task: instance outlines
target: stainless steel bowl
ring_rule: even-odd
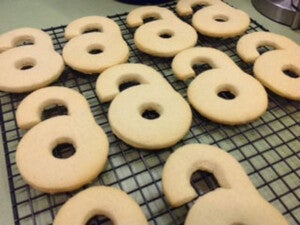
[[[297,29],[300,28],[300,0],[252,0],[252,3],[257,10],[264,15],[271,19],[275,21],[289,26],[293,29]]]

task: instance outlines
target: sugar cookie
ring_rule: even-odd
[[[130,63],[120,64],[109,68],[102,73],[97,80],[96,85],[96,92],[101,102],[105,102],[112,101],[116,95],[120,93],[119,89],[120,85],[128,82],[135,82],[139,84],[150,84],[158,86],[165,86],[162,88],[172,89],[171,85],[163,78],[161,74],[151,67],[142,64]]]
[[[235,125],[248,123],[258,118],[264,114],[267,109],[268,103],[267,93],[263,87],[256,79],[245,73],[225,54],[216,49],[203,47],[198,47],[185,50],[175,56],[172,63],[172,68],[177,78],[185,80],[196,75],[192,68],[195,63],[208,63],[213,68],[196,77],[190,84],[188,88],[188,99],[191,104],[200,114],[209,119],[216,122],[229,125]],[[221,96],[226,92],[230,97]]]
[[[224,124],[231,125],[245,124],[255,120],[261,116],[266,112],[268,104],[268,98],[265,90],[259,82],[249,75],[242,73],[233,75],[232,70],[220,69],[216,69],[214,70],[208,71],[195,78],[188,88],[188,98],[193,107],[203,116],[213,121]],[[223,92],[229,92],[234,95],[234,99],[226,99],[219,96]]]
[[[163,190],[165,195],[171,206],[178,207],[191,201],[197,197],[197,193],[193,188],[190,182],[191,177],[193,173],[199,170],[209,172],[213,174],[221,187],[198,198],[195,203],[189,211],[184,225],[189,225],[202,224],[206,225],[217,224],[225,225],[234,224],[250,224],[248,225],[267,224],[286,225],[288,224],[284,217],[269,203],[263,199],[251,182],[243,169],[240,165],[231,155],[216,147],[203,144],[190,144],[179,148],[169,157],[163,169],[162,180]]]
[[[148,18],[158,19],[159,20],[160,19],[165,20],[163,19],[168,19],[172,18],[177,19],[177,18],[173,12],[166,8],[157,6],[142,6],[144,7],[140,7],[133,10],[129,13],[126,19],[126,21],[129,27],[138,27],[143,25],[144,24],[144,20]]]
[[[112,101],[108,113],[108,117],[113,133],[125,142],[137,148],[155,150],[171,146],[177,142],[187,133],[192,121],[192,115],[191,110],[188,104],[157,71],[150,67],[142,64],[121,64],[112,67],[104,71],[99,77],[96,83],[96,93],[102,102]],[[121,92],[119,86],[125,82],[137,82],[139,85],[127,88]]]
[[[173,59],[172,64],[172,69],[177,79],[185,81],[198,75],[194,72],[193,65],[199,64],[209,64],[213,69],[220,68],[225,68],[235,70],[235,69],[240,70],[230,57],[221,51],[213,48],[207,47],[194,47],[181,52]]]
[[[31,28],[21,28],[6,33],[0,36],[0,90],[3,91],[15,93],[29,92],[48,85],[54,81],[60,76],[64,69],[64,63],[62,57],[57,53],[54,50],[50,36],[46,33],[40,30]],[[30,45],[21,45],[24,43],[30,43]]]
[[[137,203],[123,191],[110,187],[99,186],[97,187],[91,187],[85,190],[80,192],[76,195],[69,199],[61,208],[55,218],[53,225],[80,225],[87,224],[87,222],[95,216],[105,216],[109,218],[114,224],[119,225],[147,225],[148,223],[145,216],[143,212]]]
[[[10,49],[15,48],[24,44],[33,45],[41,49],[42,48],[47,48],[51,50],[54,50],[51,37],[45,32],[41,31],[43,30],[27,27],[23,27],[25,28],[19,28],[8,32],[4,34],[0,35],[0,53],[1,53]]]
[[[188,16],[193,14],[193,7],[197,6],[206,6],[204,7],[220,4],[222,5],[223,2],[220,0],[179,0],[177,3],[176,8],[176,12],[181,16]]]
[[[165,57],[172,57],[176,54],[184,49],[194,46],[196,44],[198,37],[196,31],[189,25],[180,20],[177,16],[170,11],[168,9],[156,6],[146,6],[135,9],[129,13],[127,18],[127,22],[130,27],[135,27],[139,26],[134,35],[134,40],[135,44],[139,50],[146,53],[154,56]],[[156,18],[156,20],[143,24],[143,19],[152,18]]]
[[[63,57],[66,63],[72,68],[86,74],[91,74],[100,73],[107,68],[114,65],[128,61],[129,53],[129,49],[126,42],[123,40],[120,29],[114,21],[106,17],[94,16],[84,17],[71,22],[67,27],[65,37],[71,40],[64,46],[63,53]],[[85,32],[94,31],[100,31],[96,32],[85,33]]]
[[[292,48],[284,50],[276,50],[268,52],[257,58],[254,64],[254,68],[253,69],[255,77],[266,87],[275,93],[283,97],[293,100],[300,100],[300,45],[296,48]],[[288,76],[286,73],[291,72],[295,74],[295,77]]]
[[[177,12],[181,15],[189,15],[193,13],[192,7],[196,5],[205,6],[205,7],[199,10],[193,15],[192,20],[192,24],[195,29],[200,33],[207,36],[219,38],[228,38],[237,36],[243,34],[248,28],[250,24],[250,17],[244,12],[240,10],[233,8],[227,4],[221,1],[193,0],[180,0],[177,4]]]
[[[108,35],[120,37],[122,34],[120,29],[116,22],[106,17],[96,16],[88,16],[72,21],[65,29],[65,39],[70,40],[87,32],[101,32]]]
[[[191,124],[192,116],[191,110],[187,102],[176,92],[161,87],[148,84],[145,84],[134,87],[125,90],[115,97],[110,106],[108,113],[109,122],[113,132],[121,139],[125,142],[137,148],[147,149],[151,150],[160,149],[172,146],[180,140],[187,132]],[[143,113],[147,111],[154,111],[159,115],[158,118],[148,119],[143,117]]]
[[[237,53],[243,61],[247,62],[248,63],[254,63],[254,61],[261,55],[258,51],[259,46],[260,47],[267,46],[272,47],[276,49],[282,49],[297,48],[298,44],[293,41],[285,36],[273,33],[260,31],[261,32],[255,32],[247,34],[243,36],[238,40],[237,45]]]
[[[64,87],[48,87],[37,90],[26,97],[19,105],[16,114],[17,122],[19,127],[27,129],[31,128],[22,138],[17,148],[16,155],[16,162],[21,175],[28,184],[38,190],[49,193],[56,193],[74,190],[90,182],[101,172],[105,165],[108,153],[108,141],[106,136],[102,129],[97,125],[90,111],[89,106],[84,97],[75,91]],[[51,118],[41,122],[41,114],[45,107],[50,106],[55,104],[64,105],[68,111],[68,115]],[[75,153],[68,158],[64,159],[54,157],[53,153],[53,149],[60,144],[71,144],[75,149]]]

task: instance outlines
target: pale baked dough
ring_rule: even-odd
[[[127,22],[130,27],[135,27],[139,26],[135,32],[134,37],[134,41],[137,48],[141,51],[154,56],[163,57],[172,57],[179,52],[196,44],[198,37],[196,31],[189,25],[180,20],[177,16],[170,11],[168,9],[156,6],[143,6],[145,7],[140,7],[130,12],[127,18]],[[153,18],[153,16],[156,20],[149,22],[144,23],[142,19]]]
[[[75,37],[90,32],[97,32],[102,33],[113,36],[121,37],[122,34],[120,29],[116,22],[113,21],[113,20],[106,17],[98,16],[85,16],[87,17],[82,17],[79,19],[77,19],[68,24],[68,25],[65,29],[65,37],[68,41]]]
[[[16,93],[29,92],[48,85],[59,78],[64,69],[64,63],[62,57],[56,52],[54,50],[50,36],[46,33],[40,30],[32,28],[21,28],[6,33],[0,36],[0,90],[2,91]],[[23,43],[32,43],[29,45],[23,45]]]
[[[206,72],[195,78],[188,87],[188,99],[192,106],[203,116],[211,120],[222,124],[233,125],[245,124],[253,121],[259,118],[266,112],[268,105],[268,97],[266,92],[262,85],[255,79],[249,75],[242,72],[233,74],[231,70],[223,69],[215,69]],[[228,91],[234,95],[234,99],[225,99],[217,95],[221,92],[225,92]]]
[[[124,64],[120,64],[109,68],[103,72],[101,74],[98,78],[96,84],[96,91],[97,95],[102,102],[106,102],[111,101],[120,93],[119,87],[123,84],[129,82],[135,82],[139,84],[151,84],[157,86],[161,86],[164,88],[174,90],[170,84],[163,77],[160,73],[151,67],[147,66],[143,64],[133,63],[128,63]]]
[[[5,33],[1,35],[0,36],[0,53],[19,46],[22,46],[24,43],[31,44],[40,49],[45,49],[54,50],[51,37],[45,32],[39,29],[27,27],[23,27],[25,28],[19,28]]]
[[[92,115],[87,101],[81,94],[74,90],[64,87],[54,86],[43,88],[32,93],[22,100],[18,107],[16,111],[16,118],[17,126],[21,129],[29,129],[42,122],[42,114],[45,108],[50,106],[59,105],[63,106],[67,109],[68,115],[77,118],[81,118],[84,114],[86,123],[91,123],[95,121]]]
[[[178,148],[170,155],[165,164],[163,169],[162,178],[163,191],[168,201],[172,207],[178,207],[189,202],[198,197],[197,193],[190,182],[193,173],[197,171],[205,171],[213,174],[217,181],[221,189],[233,189],[240,191],[246,190],[250,193],[258,193],[240,165],[231,155],[220,149],[212,145],[200,144],[188,144]],[[213,191],[209,194],[214,194]]]
[[[137,148],[155,150],[169,147],[175,144],[186,135],[191,124],[192,118],[191,110],[187,102],[177,92],[166,89],[161,86],[156,86],[148,84],[143,84],[136,87],[132,87],[125,90],[115,97],[110,106],[108,113],[109,122],[113,132],[121,139],[125,142]],[[153,110],[159,114],[159,117],[155,119],[147,119],[142,116],[143,112],[147,110]]]
[[[94,16],[80,18],[74,21],[67,26],[65,35],[67,39],[70,39],[64,47],[63,50],[63,57],[66,63],[72,68],[86,74],[98,74],[109,67],[117,64],[126,62],[129,57],[129,49],[126,42],[123,40],[120,29],[114,21],[106,17]],[[97,32],[84,33],[95,29]]]
[[[87,224],[87,222],[95,216],[105,216],[111,220],[115,225],[147,225],[148,223],[146,218],[142,210],[136,202],[132,198],[122,191],[112,187],[99,186],[97,187],[91,187],[85,190],[80,192],[68,200],[60,209],[54,220],[53,225],[80,225]]]
[[[196,47],[187,49],[177,54],[174,58],[171,65],[175,76],[177,79],[185,81],[198,75],[193,68],[194,65],[198,65],[207,64],[213,68],[211,69],[224,68],[234,70],[240,70],[230,57],[226,54],[220,50],[208,47]]]
[[[181,16],[188,16],[193,14],[194,12],[193,7],[198,6],[205,6],[203,7],[211,6],[219,4],[223,5],[221,4],[224,3],[220,0],[179,0],[177,3],[176,8],[176,12]]]
[[[248,28],[250,24],[250,17],[244,12],[240,10],[233,8],[227,4],[221,1],[193,0],[180,0],[177,4],[177,10],[180,15],[189,15],[193,13],[192,7],[198,5],[205,7],[195,12],[192,18],[192,24],[195,29],[200,33],[207,36],[211,37],[220,38],[229,38],[237,36],[243,34]]]
[[[141,64],[121,64],[112,67],[104,71],[98,78],[96,84],[96,92],[101,102],[112,101],[108,113],[109,122],[113,133],[126,143],[138,148],[152,150],[157,150],[171,146],[178,142],[187,133],[192,121],[192,115],[191,110],[188,104],[172,87],[163,77],[161,74],[151,67]],[[120,85],[127,82],[136,82],[138,85],[130,87],[120,92]],[[157,118],[145,118],[144,113],[151,112],[156,113]]]
[[[227,225],[236,224],[259,225],[271,224],[282,225],[289,224],[276,208],[263,199],[253,185],[245,172],[239,163],[232,156],[221,149],[213,146],[202,144],[190,144],[178,148],[168,159],[163,169],[162,178],[163,191],[169,203],[174,207],[178,207],[191,201],[198,196],[197,192],[193,189],[190,180],[193,173],[199,170],[212,173],[216,179],[220,187],[198,198],[188,213],[185,223],[185,225],[207,225],[216,224]]]
[[[254,68],[253,69],[255,77],[266,87],[275,93],[283,97],[293,100],[300,101],[300,46],[284,50],[276,50],[268,52],[257,58],[254,64]],[[287,75],[284,71],[290,71],[294,73],[296,77],[291,77]]]
[[[271,47],[277,49],[282,49],[297,48],[298,46],[299,45],[290,39],[282,35],[269,32],[259,31],[260,32],[255,32],[247,34],[243,36],[238,40],[236,48],[237,48],[237,53],[243,61],[247,62],[248,63],[254,63],[256,59],[260,56],[260,54],[258,50],[259,47]]]
[[[16,163],[21,175],[26,182],[34,188],[43,192],[51,193],[55,193],[75,190],[92,181],[103,169],[107,160],[108,150],[108,141],[106,136],[102,129],[96,123],[91,113],[89,106],[84,97],[75,91],[64,87],[48,87],[37,90],[26,97],[20,104],[17,109],[16,116],[18,126],[23,129],[27,129],[31,128],[22,138],[18,145],[16,153]],[[68,111],[68,115],[54,117],[41,122],[41,114],[45,107],[54,105],[55,104],[62,105],[66,107]],[[66,143],[74,146],[75,152],[71,157],[64,159],[54,157],[52,151],[57,145]]]
[[[144,7],[139,7],[133,10],[127,15],[126,20],[127,23],[129,27],[133,27],[132,28],[141,26],[144,24],[144,20],[150,18],[159,20],[163,19],[178,19],[174,13],[168,9],[163,7],[155,6],[142,6]]]
[[[213,68],[198,75],[189,85],[187,93],[189,102],[200,114],[209,119],[216,122],[229,125],[235,125],[248,123],[260,117],[266,112],[268,105],[268,96],[263,86],[255,79],[251,76],[245,73],[224,53],[216,49],[204,47],[195,47],[181,52],[174,57],[172,64],[172,68],[174,73],[178,79],[186,80],[196,75],[192,67],[195,64],[208,64]],[[233,95],[234,99],[226,99],[218,95],[223,92],[229,92]]]

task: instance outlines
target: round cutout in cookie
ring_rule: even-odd
[[[126,62],[129,57],[129,49],[126,42],[122,39],[122,34],[118,25],[112,20],[108,18],[99,16],[89,16],[80,18],[70,23],[66,28],[65,36],[69,40],[63,48],[63,57],[67,65],[68,65],[72,68],[85,74],[98,74],[109,67],[117,64]]]
[[[64,87],[48,87],[37,90],[26,97],[19,105],[16,113],[18,126],[23,129],[30,129],[22,138],[18,145],[16,153],[16,163],[22,177],[29,185],[38,190],[52,194],[62,192],[75,190],[92,181],[103,169],[107,160],[108,150],[108,141],[105,133],[96,123],[91,113],[89,106],[84,97],[75,91]],[[41,121],[41,117],[43,109],[48,106],[55,104],[64,105],[68,111],[68,115],[58,116]],[[73,151],[68,156],[62,157],[56,151],[63,145]]]
[[[230,6],[215,5],[213,6],[209,6],[199,10],[194,15],[192,19],[192,23],[195,28],[198,32],[202,34],[210,37],[221,38],[228,38],[235,37],[244,33],[248,28],[250,24],[250,19],[248,15],[244,12],[230,7]]]
[[[254,64],[254,68],[253,69],[255,77],[266,87],[270,89],[273,92],[285,98],[298,101],[300,100],[300,45],[299,47],[283,50],[275,50],[268,52],[257,58]]]
[[[244,12],[240,10],[234,8],[223,2],[219,0],[182,0],[177,2],[176,10],[180,16],[186,16],[194,14],[192,18],[192,24],[195,29],[200,33],[207,36],[217,38],[229,38],[237,36],[243,34],[248,28],[250,24],[250,17]],[[194,13],[193,10],[197,6],[202,6],[199,10]]]
[[[139,50],[146,53],[154,56],[163,57],[172,57],[179,52],[187,48],[192,47],[196,44],[198,37],[196,32],[193,27],[182,21],[173,13],[169,10],[165,8],[156,6],[143,6],[145,7],[140,7],[131,11],[127,17],[127,22],[130,27],[138,27],[134,35],[134,40],[135,44]],[[155,20],[148,22],[144,21],[149,18],[154,18]]]
[[[260,56],[260,52],[258,50],[259,47],[271,47],[277,50],[284,49],[297,48],[298,46],[299,45],[290,39],[282,35],[269,32],[259,31],[260,32],[255,32],[247,34],[243,36],[238,40],[236,48],[237,49],[237,53],[241,59],[245,62],[250,63],[254,63],[256,59]]]
[[[109,67],[117,64],[127,62],[129,55],[129,50],[127,45],[125,41],[120,38],[115,38],[111,36],[102,34],[100,33],[94,32],[92,33],[88,33],[72,38],[65,46],[63,50],[63,57],[66,63],[72,68],[78,71],[82,72],[86,74],[96,74],[101,72]]]
[[[186,218],[185,225],[206,224],[204,225],[219,224],[223,225],[236,224],[247,224],[252,225],[272,223],[278,225],[287,225],[288,223],[278,210],[265,200],[254,187],[241,165],[229,154],[221,149],[210,145],[202,144],[189,144],[179,148],[170,155],[163,169],[162,180],[163,190],[165,195],[171,206],[178,207],[188,203],[197,197]],[[199,197],[197,193],[193,188],[190,181],[192,174],[198,170],[211,172],[217,180],[220,187]]]
[[[56,80],[60,76],[64,69],[64,63],[62,57],[56,52],[54,50],[50,36],[46,33],[40,30],[32,28],[20,28],[6,33],[0,36],[0,90],[13,93],[20,93],[32,91],[46,86]]]
[[[105,216],[111,220],[113,224],[124,225],[147,225],[148,223],[146,218],[143,212],[137,203],[123,191],[116,189],[112,187],[99,186],[97,187],[91,187],[85,190],[80,192],[68,200],[60,209],[54,220],[53,225],[80,225],[87,224],[89,220],[96,216]]]
[[[139,86],[133,87],[125,90],[120,94],[115,97],[110,106],[108,113],[109,121],[113,132],[121,139],[125,142],[137,148],[147,149],[152,150],[165,148],[173,145],[183,138],[190,127],[192,118],[191,110],[187,102],[179,94],[174,91],[151,85],[144,84]]]
[[[134,38],[135,43],[138,49],[148,54],[160,57],[172,57],[182,50],[186,49],[195,45],[198,37],[194,29],[188,25],[182,22],[175,20],[159,20],[147,23],[138,28],[135,33]]]
[[[194,47],[183,51],[176,55],[172,62],[172,69],[175,75],[178,79],[185,80],[192,78],[198,75],[195,79],[190,82],[187,93],[189,102],[200,114],[209,119],[216,122],[229,125],[236,125],[250,122],[258,118],[264,114],[267,109],[268,103],[268,96],[263,86],[255,79],[241,70],[228,55],[216,49],[205,47]],[[193,66],[199,64],[208,64],[211,68],[199,74],[194,71]]]
[[[232,72],[231,70],[221,69],[212,69],[214,70],[207,71],[196,77],[191,83],[188,88],[188,97],[189,101],[192,105],[200,114],[209,119],[216,122],[229,125],[235,125],[248,123],[260,117],[266,112],[268,105],[268,100],[266,92],[262,85],[259,82],[248,75],[241,72],[237,74]]]

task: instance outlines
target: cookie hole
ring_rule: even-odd
[[[257,49],[257,50],[259,53],[261,55],[269,51],[275,50],[276,49],[272,46],[266,46],[268,45],[264,46],[259,46]]]
[[[41,119],[44,120],[57,116],[66,115],[68,115],[68,111],[66,107],[59,105],[52,105],[47,107],[43,110],[42,114]]]
[[[214,17],[214,20],[217,22],[224,23],[222,22],[227,22],[229,19],[227,16],[223,15],[218,15]]]
[[[76,151],[73,145],[68,143],[62,143],[64,144],[59,144],[52,150],[52,154],[55,158],[64,159],[70,158],[70,157],[74,155]]]
[[[126,89],[130,88],[131,87],[139,85],[140,83],[136,81],[126,81],[128,82],[124,82],[119,85],[119,90],[120,92],[125,90]]]
[[[214,190],[219,187],[220,187],[217,181],[213,175],[211,173],[199,170],[196,170],[192,175],[190,180],[191,184],[200,197],[201,196],[209,192]]]
[[[91,28],[89,29],[90,28],[86,29],[81,33],[83,34],[97,32],[101,32],[103,31],[99,28]]]
[[[142,117],[149,120],[153,120],[156,119],[160,117],[160,115],[156,110],[148,109],[146,110],[144,110],[142,114]]]
[[[288,70],[284,70],[283,73],[287,76],[291,78],[292,78],[296,79],[300,77],[300,75],[299,75],[295,72],[293,70],[287,69]]]
[[[99,48],[94,48],[96,49],[92,49],[88,51],[88,53],[94,55],[101,54],[103,51]]]
[[[28,70],[34,67],[34,65],[28,64],[29,65],[25,65],[20,68],[20,70]]]
[[[153,17],[147,17],[149,18],[144,18],[143,21],[143,23],[146,23],[157,20],[157,18]]]
[[[113,225],[113,222],[108,218],[104,216],[99,215],[95,215],[97,216],[93,216],[91,219],[90,218],[86,224],[87,225]]]
[[[163,33],[158,36],[164,39],[169,39],[174,35],[172,33],[169,32]]]
[[[28,59],[23,59],[19,61],[18,60],[15,64],[15,67],[20,70],[29,70],[33,68],[36,64],[36,61],[34,59],[30,59],[30,58]]]
[[[208,64],[194,64],[192,67],[195,73],[196,74],[198,75],[204,72],[205,71],[212,69],[212,67]]]
[[[163,30],[158,33],[159,37],[165,39],[169,39],[173,37],[174,35],[174,31],[166,29]]]
[[[32,45],[34,45],[34,40],[27,37],[20,37],[17,41],[16,39],[14,46],[17,47]]]
[[[144,24],[147,23],[158,20],[159,19],[159,15],[152,15],[154,16],[150,16],[143,18],[143,22]]]
[[[198,10],[202,9],[208,5],[204,4],[194,4],[196,5],[192,5],[192,8],[193,12],[197,12]]]
[[[231,100],[235,98],[235,96],[231,91],[225,90],[226,91],[222,91],[218,92],[218,96],[226,100]]]
[[[86,47],[86,52],[87,52],[92,55],[97,55],[101,54],[104,50],[104,46],[100,44],[91,44]]]

